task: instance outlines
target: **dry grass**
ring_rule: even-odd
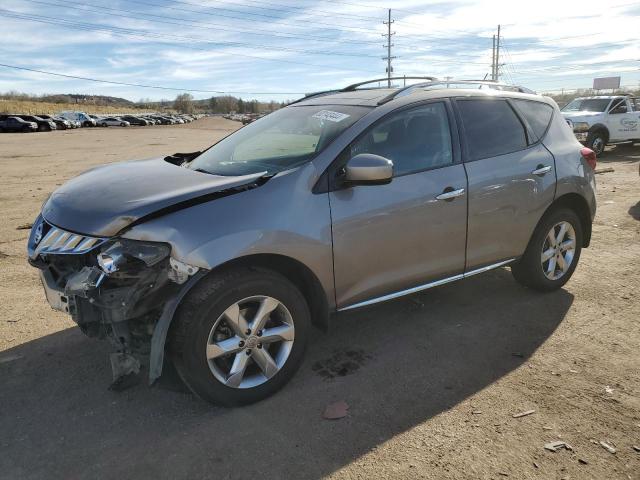
[[[83,111],[90,114],[121,114],[133,112],[140,113],[147,110],[137,109],[133,107],[121,107],[64,103],[54,103],[14,100],[8,100],[0,99],[0,114],[30,114],[34,115],[41,114],[47,114],[52,115],[67,110],[72,110]]]

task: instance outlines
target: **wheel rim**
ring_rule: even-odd
[[[251,388],[265,383],[280,371],[286,362],[293,346],[295,333],[293,318],[283,303],[269,296],[252,296],[239,301],[227,308],[214,324],[208,336],[206,348],[206,358],[211,372],[218,381],[231,388]]]
[[[604,141],[601,137],[597,137],[593,140],[592,145],[593,149],[596,154],[601,154],[604,149]]]
[[[546,277],[551,280],[557,280],[564,276],[572,265],[575,253],[576,243],[575,231],[572,225],[568,222],[559,222],[552,227],[545,238],[543,243],[541,255],[541,263],[543,271]]]

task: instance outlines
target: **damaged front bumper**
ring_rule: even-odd
[[[151,355],[150,380],[155,380],[161,372],[166,334],[172,317],[179,300],[186,292],[200,272],[198,268],[183,263],[171,257],[171,249],[168,244],[136,241],[123,238],[97,239],[65,231],[49,224],[39,217],[32,230],[28,246],[30,263],[40,270],[40,276],[48,303],[52,308],[69,314],[87,336],[110,340],[117,353],[127,355]],[[151,351],[161,349],[160,353]]]

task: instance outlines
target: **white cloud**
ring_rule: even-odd
[[[0,27],[5,38],[18,38],[26,40],[0,45],[0,53],[5,63],[62,73],[117,81],[209,90],[284,91],[306,92],[344,85],[363,79],[384,76],[384,38],[387,1],[370,0],[345,3],[324,0],[302,5],[292,0],[281,0],[276,4],[244,4],[232,1],[197,0],[192,7],[168,1],[164,8],[151,8],[124,0],[112,0],[107,8],[141,11],[170,18],[155,17],[103,10],[101,14],[90,8],[50,8],[25,0],[4,0],[0,9],[103,25],[105,29],[124,28],[148,32],[135,37],[106,32],[91,32],[55,25],[8,18],[0,13]],[[566,88],[590,86],[592,76],[610,72],[623,74],[623,83],[638,83],[640,62],[632,63],[629,59],[640,59],[640,46],[637,36],[640,13],[622,2],[602,7],[602,0],[564,1],[540,0],[534,4],[520,0],[444,0],[436,3],[417,0],[392,1],[395,59],[393,63],[396,75],[411,74],[481,78],[488,72],[491,54],[491,38],[499,22],[503,25],[503,58],[505,76],[537,89],[551,82],[565,83]],[[135,99],[142,97],[163,98],[173,93],[94,83],[0,68],[0,89],[23,89],[37,92],[64,91],[109,92]],[[222,42],[236,42],[249,45],[226,45]],[[335,53],[359,54],[359,58]]]

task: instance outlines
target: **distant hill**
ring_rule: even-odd
[[[40,100],[44,102],[55,103],[64,103],[90,105],[112,106],[119,107],[130,107],[135,106],[135,103],[124,98],[100,95],[68,94],[56,94],[52,95],[44,95],[39,97]]]

